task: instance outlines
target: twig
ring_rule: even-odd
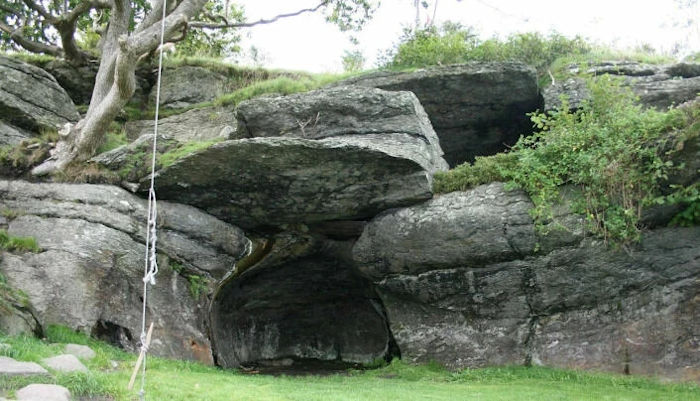
[[[140,367],[145,357],[146,351],[150,344],[153,330],[154,326],[154,322],[151,322],[146,338],[145,343],[143,345],[130,379],[127,389],[132,390]]]

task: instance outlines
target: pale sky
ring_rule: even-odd
[[[439,0],[436,18],[436,24],[449,20],[475,27],[483,38],[495,36],[506,37],[509,33],[535,31],[548,33],[554,30],[567,36],[579,35],[620,48],[632,47],[645,43],[667,52],[673,44],[680,41],[687,41],[686,49],[700,51],[700,26],[677,28],[677,23],[685,24],[690,17],[700,15],[700,1],[690,10],[680,11],[674,0],[498,0]],[[343,33],[335,26],[325,21],[321,13],[303,15],[245,30],[243,48],[254,45],[264,53],[266,67],[319,72],[342,72],[341,58],[344,50],[352,48],[348,33]],[[378,52],[389,47],[398,40],[403,26],[412,25],[415,18],[415,10],[411,0],[382,0],[380,7],[362,31],[354,34],[360,41],[359,48],[368,60],[365,68],[373,68]],[[249,21],[314,6],[319,0],[242,0]],[[428,0],[429,12],[422,10],[422,21],[432,14],[435,0]]]

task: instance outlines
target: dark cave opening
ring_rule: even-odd
[[[300,252],[298,246],[287,247],[279,254],[268,257],[239,276],[224,282],[215,295],[210,312],[211,335],[217,364],[226,368],[250,367],[270,372],[323,371],[358,368],[381,359],[389,360],[398,353],[391,335],[382,303],[369,281],[356,272],[349,257],[352,241],[315,241]]]

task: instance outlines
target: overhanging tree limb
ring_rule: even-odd
[[[56,56],[61,56],[63,53],[61,48],[54,46],[30,40],[22,32],[22,28],[14,28],[0,21],[0,30],[8,34],[13,41],[30,52],[50,54]]]
[[[306,13],[316,12],[322,7],[328,4],[328,0],[320,2],[317,6],[310,8],[302,9],[294,12],[281,14],[268,19],[260,19],[260,20],[248,23],[229,23],[225,16],[218,15],[211,19],[217,19],[225,21],[224,23],[220,23],[208,21],[192,21],[188,23],[190,28],[205,28],[212,29],[235,28],[253,27],[253,26],[273,23],[281,19],[300,15]]]

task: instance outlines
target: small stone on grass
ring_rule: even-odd
[[[77,358],[89,360],[94,358],[97,354],[89,347],[84,345],[72,344],[66,344],[64,351],[66,354],[70,354],[76,356]]]
[[[73,355],[67,354],[61,355],[44,359],[41,362],[46,366],[51,369],[62,372],[86,372],[89,370],[78,359],[78,358]]]
[[[17,376],[42,375],[48,374],[48,371],[36,363],[30,362],[20,362],[8,357],[0,357],[0,375]]]
[[[18,401],[70,401],[71,397],[69,390],[63,386],[47,384],[31,384],[25,387],[24,387],[16,392],[16,397]]]

